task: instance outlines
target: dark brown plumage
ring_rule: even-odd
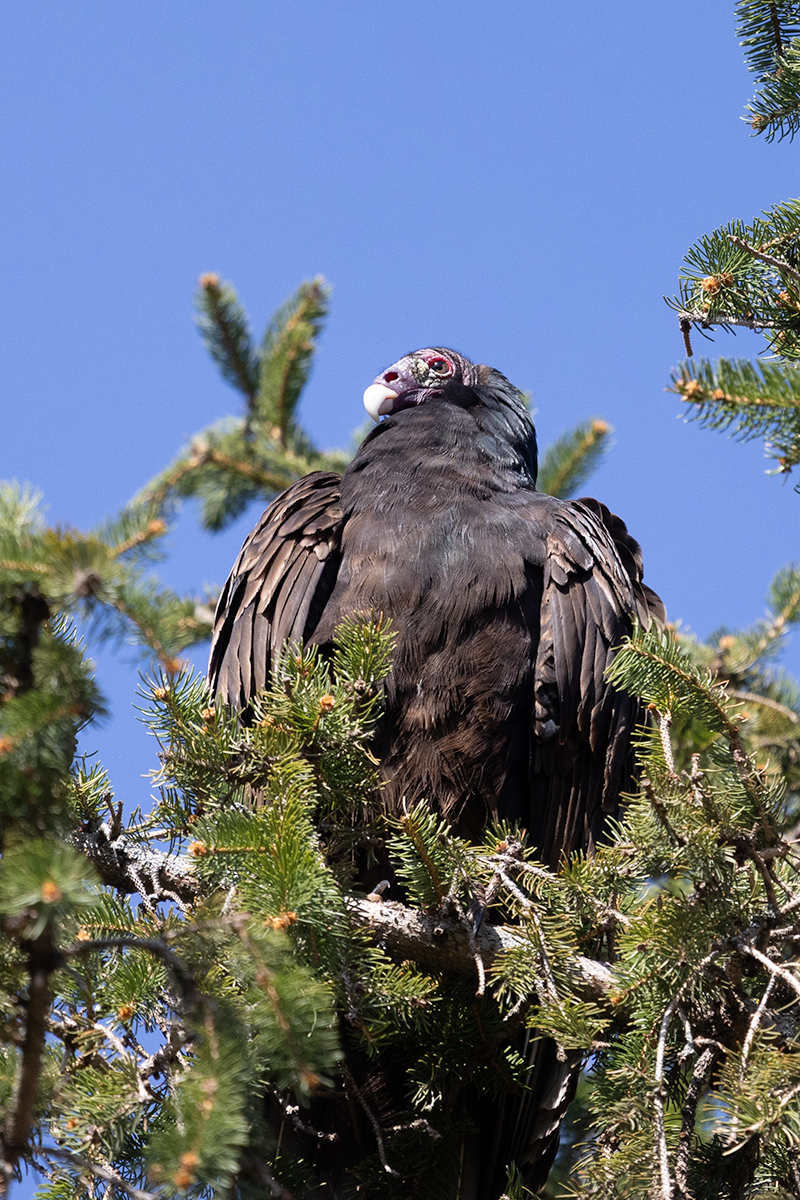
[[[211,653],[210,678],[218,697],[241,710],[269,678],[270,668],[287,637],[329,646],[337,624],[349,614],[374,611],[390,616],[398,636],[375,748],[386,783],[381,800],[390,814],[422,798],[446,816],[457,833],[476,840],[492,819],[518,820],[549,865],[556,867],[564,852],[593,848],[631,775],[630,740],[638,712],[635,700],[608,687],[603,674],[636,616],[644,624],[664,611],[658,598],[642,584],[641,551],[620,520],[595,500],[564,502],[536,491],[536,438],[522,395],[500,374],[441,347],[409,354],[378,377],[364,398],[374,417],[386,416],[365,440],[343,476],[315,472],[292,486],[270,506],[245,543],[219,601]],[[501,1154],[544,1166],[554,1152],[558,1122],[527,1112],[513,1137],[505,1129]],[[539,1054],[540,1095],[561,1092],[556,1109],[563,1115],[568,1070],[557,1068],[553,1059],[545,1068]]]
[[[399,397],[385,402],[390,415],[369,435],[343,476],[317,472],[297,482],[272,504],[246,541],[218,603],[210,668],[211,682],[220,698],[241,709],[268,682],[271,664],[287,638],[329,644],[340,619],[357,612],[383,612],[394,621],[398,642],[376,749],[388,784],[383,796],[389,812],[423,797],[446,814],[457,832],[476,838],[492,818],[518,819],[553,867],[566,850],[592,847],[627,778],[635,703],[608,687],[602,674],[636,614],[645,625],[652,611],[664,615],[657,598],[641,582],[641,552],[621,521],[596,501],[563,502],[535,491],[536,437],[520,394],[499,373],[473,364],[448,350],[419,351],[383,373],[376,386]],[[430,378],[429,358],[453,364],[450,378]]]

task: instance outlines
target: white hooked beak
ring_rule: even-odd
[[[377,422],[381,416],[391,412],[392,402],[400,394],[383,384],[373,383],[365,390],[363,398],[365,407],[370,417]]]

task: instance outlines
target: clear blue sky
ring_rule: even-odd
[[[332,310],[301,416],[322,446],[345,445],[362,418],[361,393],[377,372],[413,347],[442,342],[492,364],[533,394],[544,444],[578,420],[600,414],[616,427],[615,447],[587,488],[624,516],[645,549],[648,581],[664,596],[670,614],[702,634],[759,618],[773,573],[796,556],[800,495],[765,472],[761,445],[740,446],[676,419],[681,404],[663,390],[683,350],[676,319],[660,298],[675,290],[681,257],[695,238],[734,216],[745,218],[798,193],[798,148],[753,138],[740,116],[753,87],[735,39],[732,2],[540,5],[526,0],[354,0],[278,3],[267,0],[140,0],[127,6],[99,0],[7,0],[2,13],[2,194],[3,253],[0,476],[28,480],[44,490],[50,520],[90,528],[124,504],[197,430],[237,407],[236,395],[220,380],[193,327],[191,301],[198,274],[212,269],[234,282],[259,334],[272,310],[305,278],[322,272],[334,286]],[[102,652],[97,665],[113,718],[83,739],[87,749],[98,749],[121,799],[146,804],[154,748],[134,720],[135,661]],[[162,578],[185,592],[222,582],[255,512],[222,536],[201,535],[190,508],[173,536]],[[720,336],[705,353],[757,353],[757,339]],[[800,671],[796,646],[786,662]]]

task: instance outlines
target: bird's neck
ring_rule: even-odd
[[[534,488],[536,478],[536,438],[530,419],[509,406],[480,404],[460,406],[434,398],[423,405],[398,412],[381,423],[363,443],[343,478],[343,500],[349,491],[349,483],[356,479],[374,482],[382,491],[406,487],[418,491],[422,484],[459,487],[467,492],[513,492],[521,487]]]

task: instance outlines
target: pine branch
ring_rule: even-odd
[[[261,351],[258,392],[251,410],[250,422],[263,438],[265,434],[285,449],[291,447],[296,429],[295,413],[302,390],[308,378],[316,345],[328,308],[329,288],[321,276],[300,286],[296,294],[277,311],[266,330]]]
[[[751,245],[742,238],[735,235],[730,235],[731,244],[744,251],[752,257],[774,268],[781,274],[793,279],[796,283],[800,283],[800,272],[783,259],[767,253],[756,247]]]
[[[84,824],[74,835],[73,843],[94,867],[103,883],[124,895],[140,894],[152,905],[160,902],[178,899],[183,904],[190,904],[198,898],[200,887],[190,858],[165,852],[149,842],[127,836],[123,831],[115,832],[106,821],[95,820]]]
[[[108,1166],[90,1160],[62,1147],[50,1146],[39,1150],[34,1154],[24,1155],[41,1174],[48,1174],[51,1167],[45,1165],[45,1161],[62,1163],[70,1167],[79,1175],[88,1175],[100,1181],[110,1184],[112,1189],[120,1191],[132,1200],[160,1200],[157,1193],[136,1188],[119,1173]]]
[[[770,348],[783,359],[792,360],[800,356],[800,322],[798,318],[800,263],[798,240],[800,233],[800,201],[790,200],[766,212],[748,225],[736,220],[699,239],[686,255],[680,273],[680,295],[666,301],[677,311],[685,334],[692,323],[701,331],[715,327],[743,326],[765,333]]]
[[[774,73],[764,77],[762,87],[747,106],[750,123],[756,134],[764,133],[768,142],[786,137],[792,140],[800,127],[800,43],[795,39],[783,55],[776,58]]]
[[[800,725],[800,715],[793,710],[767,696],[739,689],[729,689],[728,694],[731,699],[771,709],[793,724]]]
[[[745,58],[750,71],[762,77],[774,71],[776,58],[781,56],[789,42],[800,35],[800,5],[794,0],[778,0],[774,3],[767,0],[738,0],[736,5],[737,35],[745,52]]]
[[[646,631],[637,630],[623,645],[606,674],[614,686],[623,688],[644,699],[662,715],[672,717],[684,712],[691,712],[693,719],[706,725],[709,729],[724,732],[727,737],[738,743],[738,730],[730,715],[724,690],[710,674],[698,671],[681,651],[671,630],[652,627]]]
[[[243,393],[250,406],[254,402],[258,389],[259,355],[252,346],[249,323],[232,286],[221,282],[215,273],[207,273],[200,277],[198,292],[196,296],[197,320],[204,342],[226,381]]]
[[[166,966],[173,981],[177,985],[184,1012],[188,1018],[196,1018],[199,1011],[208,1000],[199,993],[192,974],[183,959],[178,955],[163,941],[157,938],[145,938],[133,935],[112,936],[78,941],[60,950],[59,957],[60,964],[72,958],[80,958],[99,950],[124,949],[141,951],[158,959]]]
[[[792,365],[777,363],[753,363],[747,360],[721,360],[715,365],[705,358],[683,363],[673,377],[671,390],[679,394],[684,402],[692,406],[692,418],[707,428],[730,432],[737,440],[748,441],[760,437],[769,438],[769,448],[781,471],[788,471],[800,461],[800,370]]]
[[[786,136],[793,137],[800,125],[800,7],[794,0],[780,0],[770,3],[759,0],[739,0],[737,6],[738,32],[749,69],[757,75],[761,86],[754,99],[747,107],[750,122],[756,133],[767,132],[767,141]]]
[[[789,626],[800,621],[800,569],[791,566],[779,571],[772,583],[770,594],[770,606],[773,610],[774,616],[772,620],[765,623],[752,650],[752,662],[756,662],[770,651],[786,633]]]
[[[612,429],[604,420],[595,419],[579,425],[548,447],[539,470],[537,480],[538,490],[563,499],[573,496],[582,486],[609,448]]]
[[[211,465],[219,468],[225,475],[238,477],[254,487],[253,494],[271,496],[286,488],[293,479],[293,474],[266,470],[254,462],[225,453],[201,436],[193,442],[188,454],[180,458],[137,495],[135,503],[151,502],[159,507],[163,505],[172,493],[186,497],[197,494],[200,490],[197,474],[202,468]]]
[[[468,925],[457,916],[447,916],[439,912],[431,914],[390,901],[378,902],[350,899],[347,907],[359,924],[369,929],[375,941],[399,961],[411,960],[427,970],[448,972],[475,979],[475,964]],[[484,921],[475,935],[475,945],[488,970],[499,956],[528,943],[517,927],[492,925]],[[577,956],[573,965],[576,989],[582,998],[593,1001],[606,1001],[612,988],[612,975],[607,965],[582,956]]]
[[[356,924],[370,930],[375,941],[400,962],[410,960],[427,969],[474,977],[475,965],[468,926],[459,918],[435,913],[431,914],[391,901],[377,902],[349,898],[347,907]],[[198,897],[201,886],[194,869],[195,859],[181,855],[169,854],[150,844],[134,842],[122,834],[111,839],[109,826],[102,822],[91,832],[85,831],[75,837],[75,844],[94,866],[104,883],[125,894],[133,894],[142,890],[155,902],[177,895],[184,903],[193,903]],[[518,930],[512,926],[491,925],[486,921],[475,936],[477,948],[487,967],[501,954],[523,943]],[[611,989],[611,975],[605,964],[579,955],[574,966],[581,978],[580,991],[586,999],[601,1000]]]
[[[80,614],[89,621],[94,632],[105,638],[133,639],[147,646],[169,670],[175,670],[179,651],[208,637],[211,628],[194,599],[185,600],[166,589],[161,590],[144,573],[138,559],[166,529],[165,521],[153,515],[153,505],[140,505],[123,510],[122,514],[95,533],[84,534],[74,530],[38,528],[14,534],[12,516],[0,528],[0,611],[18,608],[22,622],[16,633],[16,664],[5,663],[4,673],[8,681],[18,672],[30,672],[34,645],[24,630],[26,605],[41,609],[40,623],[49,616]],[[31,578],[39,582],[31,588]]]

